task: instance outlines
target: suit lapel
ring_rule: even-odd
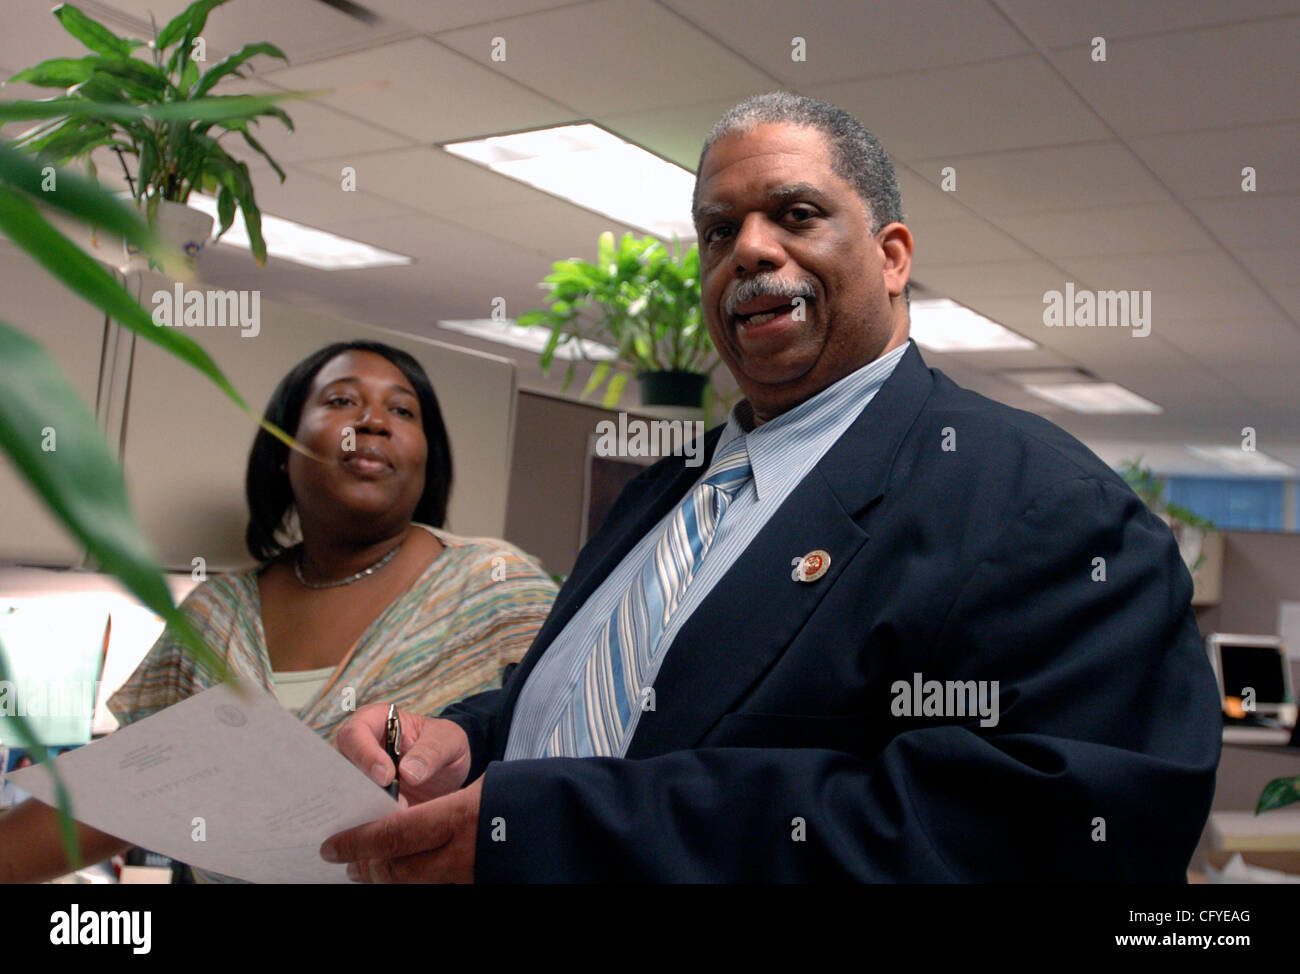
[[[642,712],[626,757],[639,758],[695,746],[723,714],[729,712],[784,651],[869,538],[855,520],[884,495],[895,455],[929,395],[933,380],[915,345],[911,343],[892,374],[861,414],[792,493],[679,631],[655,678],[655,710]],[[792,560],[820,548],[832,556],[828,573],[816,582],[802,583],[791,578]]]

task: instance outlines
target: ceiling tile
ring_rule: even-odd
[[[1193,201],[1187,205],[1210,229],[1224,245],[1235,250],[1255,250],[1277,248],[1294,248],[1300,223],[1300,195],[1287,197],[1265,197],[1250,193],[1239,193],[1236,197]]]
[[[318,0],[239,1],[212,11],[202,34],[207,44],[209,61],[215,61],[213,54],[224,55],[237,50],[247,43],[270,42],[281,48],[293,64],[303,64],[316,59],[374,44],[380,41],[411,33],[405,25],[382,21],[368,25]],[[189,0],[97,0],[102,4],[119,11],[138,28],[137,36],[146,37],[150,34],[150,11],[154,14],[159,29],[189,5]]]
[[[694,173],[704,141],[712,127],[740,99],[727,98],[627,114],[597,115],[595,121],[624,138],[650,150]]]
[[[277,71],[266,76],[278,86],[296,90],[333,89],[318,100],[350,114],[422,142],[445,141],[542,126],[572,120],[571,113],[513,82],[501,72],[488,69],[426,38],[415,38],[317,62],[308,66]]]
[[[548,198],[536,202],[517,204],[505,207],[479,207],[445,214],[448,221],[547,256],[551,261],[572,258],[595,261],[599,234],[609,230],[619,239],[625,232],[643,237],[644,231],[621,224],[609,218],[558,199]],[[683,244],[688,247],[695,242],[693,236]]]
[[[864,81],[811,86],[806,93],[846,108],[871,130],[894,157],[909,160],[1100,140],[1111,136],[1102,123],[1060,78],[1036,54],[976,64],[897,75]]]
[[[1090,0],[1086,4],[1073,0],[999,0],[1013,21],[1040,45],[1051,46],[1072,44],[1087,45],[1093,37],[1119,38],[1151,33],[1160,33],[1229,23],[1296,12],[1296,0],[1199,0],[1195,3],[1134,3],[1130,0]]]
[[[791,3],[787,0],[751,0],[739,7],[734,0],[666,0],[667,5],[789,86],[798,88],[827,82],[950,65],[1027,52],[1030,46],[992,6],[979,3],[953,4],[944,0],[877,0],[869,5],[856,0],[827,0],[817,3]],[[804,60],[794,61],[794,37],[804,38]]]
[[[997,223],[1005,231],[1042,255],[1056,259],[1084,255],[1135,254],[1190,249],[1212,249],[1216,242],[1176,203],[1160,202],[1005,216],[998,218]]]
[[[986,217],[1117,204],[1167,201],[1169,197],[1158,181],[1118,141],[1004,152],[949,159],[938,157],[915,164],[936,173],[944,166],[951,166],[955,172],[956,188],[954,195],[965,205]]]
[[[439,40],[492,71],[514,79],[588,115],[624,114],[680,103],[699,102],[702,91],[716,97],[739,96],[780,87],[770,78],[663,7],[648,0],[602,0],[438,35]],[[494,39],[504,39],[505,60],[493,61]]]
[[[553,198],[521,183],[454,156],[444,150],[433,147],[420,147],[369,154],[337,160],[316,160],[299,167],[337,181],[342,164],[352,165],[356,170],[357,188],[431,215],[446,214],[461,210],[541,201]]]
[[[1070,274],[1077,285],[1106,290],[1110,289],[1149,290],[1153,292],[1154,315],[1160,313],[1160,302],[1166,293],[1176,291],[1219,291],[1242,290],[1251,288],[1251,282],[1232,261],[1218,251],[1185,253],[1139,254],[1118,257],[1071,257],[1062,261],[1063,268]]]
[[[1052,60],[1089,103],[1124,137],[1168,132],[1275,122],[1296,115],[1295,55],[1300,46],[1300,16],[1218,28],[1155,36],[1108,44],[1106,62],[1092,62],[1086,46],[1049,52]]]
[[[913,259],[913,273],[924,280],[928,266],[960,263],[977,259],[981,262],[989,262],[1031,259],[1034,255],[1002,231],[975,217],[965,217],[953,220],[931,221],[909,219],[908,225],[914,235],[916,247]]]
[[[398,22],[425,33],[435,33],[451,29],[486,23],[544,10],[571,5],[575,0],[476,0],[472,3],[444,2],[430,2],[426,0],[364,0],[364,5],[387,19]]]
[[[1248,166],[1255,170],[1256,192],[1262,195],[1291,194],[1300,193],[1300,166],[1295,165],[1296,147],[1300,145],[1300,121],[1272,125],[1247,126],[1131,139],[1129,145],[1176,195],[1185,199],[1242,195],[1243,169]]]

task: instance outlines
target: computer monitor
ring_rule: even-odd
[[[1288,716],[1293,709],[1294,700],[1285,646],[1279,637],[1224,633],[1213,633],[1206,640],[1207,651],[1223,698],[1253,699],[1253,711],[1247,710],[1247,715]]]

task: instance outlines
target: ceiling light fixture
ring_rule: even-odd
[[[442,144],[444,150],[501,174],[661,238],[694,240],[695,232],[690,206],[695,177],[691,172],[588,122]]]
[[[911,322],[910,335],[922,347],[935,352],[969,352],[999,350],[1025,350],[1037,348],[1036,343],[954,301],[946,299],[918,299],[911,302],[910,318]]]
[[[368,244],[294,222],[287,219],[262,213],[262,232],[269,256],[324,270],[350,270],[410,264],[414,258],[381,249]],[[249,248],[249,241],[242,220],[237,219],[222,237],[220,243]],[[187,201],[188,205],[207,213],[218,219],[216,199],[193,193]]]

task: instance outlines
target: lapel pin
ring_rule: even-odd
[[[828,552],[818,549],[800,557],[793,558],[791,563],[793,567],[791,575],[793,580],[808,583],[814,582],[823,577],[829,569],[831,558]]]

